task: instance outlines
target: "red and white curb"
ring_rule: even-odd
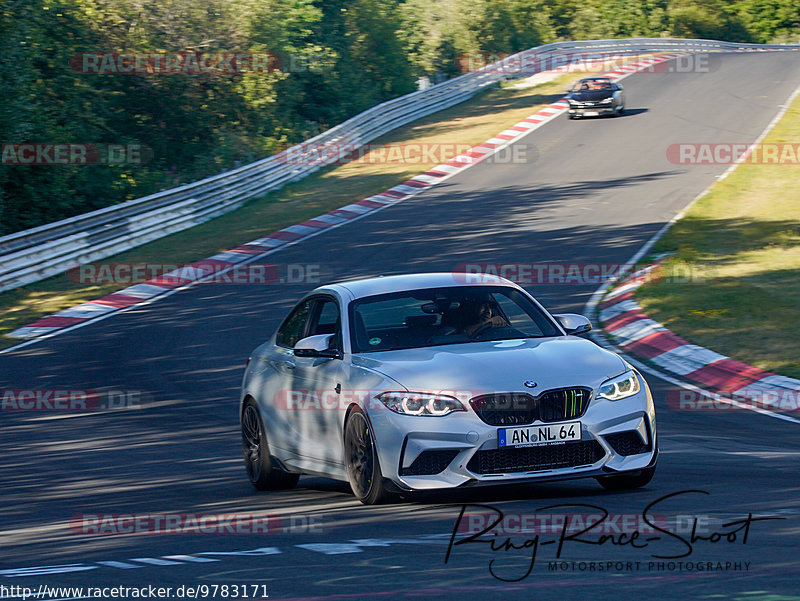
[[[757,397],[764,398],[769,394],[778,401],[783,392],[796,396],[800,389],[800,380],[765,371],[689,342],[673,333],[660,323],[648,317],[633,298],[635,290],[650,279],[650,273],[661,265],[659,261],[630,275],[623,283],[605,296],[598,306],[598,314],[604,330],[621,350],[646,360],[664,370],[711,391],[727,393],[734,397],[747,398]]]
[[[171,292],[211,278],[237,266],[260,258],[283,246],[305,239],[400,202],[436,185],[478,163],[563,113],[567,107],[566,99],[562,99],[541,109],[534,114],[463,153],[385,191],[362,200],[281,230],[150,280],[126,288],[100,298],[65,309],[10,332],[7,336],[19,339],[33,339],[46,337],[70,328],[129,309]],[[667,53],[630,62],[606,74],[616,81],[660,63],[671,60],[686,53]]]

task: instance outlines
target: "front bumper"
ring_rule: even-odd
[[[568,114],[574,116],[598,116],[616,113],[616,106],[613,104],[586,106],[580,106],[570,105],[568,109]]]
[[[539,481],[590,477],[640,470],[650,466],[657,454],[656,420],[651,394],[641,377],[642,389],[638,394],[620,401],[593,399],[583,416],[567,421],[581,421],[581,441],[548,446],[524,447],[520,449],[498,447],[498,427],[485,424],[471,409],[441,417],[404,416],[386,410],[370,413],[383,475],[403,490],[422,490],[452,488],[462,486]]]

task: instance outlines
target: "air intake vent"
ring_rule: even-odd
[[[645,444],[637,430],[631,430],[602,436],[606,441],[618,455],[627,456],[649,452],[653,449],[649,443]]]
[[[400,469],[400,476],[421,475],[433,475],[438,474],[445,470],[458,453],[458,450],[437,450],[425,450],[414,460],[410,466]]]
[[[596,440],[534,447],[510,448],[503,448],[495,450],[476,451],[466,467],[476,474],[497,474],[565,468],[592,464],[601,459],[605,454],[604,450]]]

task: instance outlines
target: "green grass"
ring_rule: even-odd
[[[687,340],[763,369],[800,378],[800,165],[760,165],[742,164],[724,180],[715,184],[655,246],[653,252],[676,251],[664,262],[666,272],[679,263],[690,264],[701,277],[696,281],[663,281],[645,284],[634,295],[645,312]],[[800,101],[800,96],[765,139],[764,143],[797,143],[800,139]]]
[[[106,259],[102,262],[116,263],[183,264],[199,260],[387,189],[452,157],[436,155],[436,163],[383,162],[355,161],[318,172],[300,181],[250,201],[240,209],[211,221]],[[376,140],[372,144],[448,144],[460,146],[478,144],[536,112],[541,107],[562,97],[568,85],[582,74],[576,72],[560,76],[551,82],[520,90],[503,87],[494,88],[460,104],[409,124]],[[0,349],[19,342],[4,335],[43,316],[124,288],[127,284],[89,286],[70,282],[64,274],[0,294]]]

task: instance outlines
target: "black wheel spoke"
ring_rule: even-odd
[[[251,405],[246,408],[242,426],[243,446],[246,468],[251,481],[255,481],[260,477],[261,471],[261,437],[260,426],[256,412],[256,408]]]
[[[361,498],[369,492],[372,481],[374,468],[372,443],[368,425],[364,417],[360,414],[354,414],[348,422],[345,434],[345,441],[346,455],[348,460],[347,471],[357,495]]]
[[[249,399],[245,405],[241,418],[242,443],[243,457],[247,474],[254,487],[259,490],[280,490],[292,488],[298,483],[299,474],[283,470],[279,464],[275,465],[270,449],[268,435],[268,430],[261,418],[258,406],[255,400]]]

